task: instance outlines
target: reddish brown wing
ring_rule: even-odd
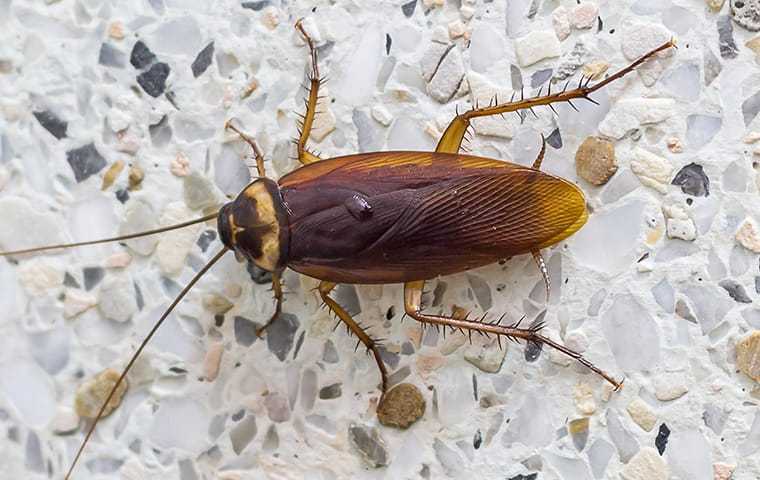
[[[570,235],[584,223],[586,218],[585,201],[579,189],[565,180],[514,164],[476,157],[428,152],[383,152],[327,160],[301,169],[282,178],[280,182],[284,198],[292,212],[289,266],[297,271],[325,280],[349,283],[391,283],[424,279],[457,272],[494,262],[502,258],[551,245]],[[371,207],[371,215],[364,218],[351,209],[352,201],[357,195]]]

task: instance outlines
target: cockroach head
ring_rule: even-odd
[[[226,204],[220,209],[218,217],[218,229],[221,239],[225,246],[234,251],[239,255],[253,262],[259,267],[268,271],[281,270],[287,263],[289,224],[287,212],[277,182],[261,177],[250,184],[232,201]]]

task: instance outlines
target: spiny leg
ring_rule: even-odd
[[[671,40],[646,54],[628,66],[590,87],[591,77],[581,78],[577,88],[571,90],[567,90],[568,83],[563,90],[557,93],[551,94],[550,89],[547,95],[507,102],[500,105],[490,105],[486,107],[476,108],[456,115],[443,134],[436,148],[436,152],[455,153],[459,152],[463,138],[469,127],[473,118],[482,117],[526,110],[530,110],[534,107],[541,106],[548,106],[553,109],[552,103],[568,102],[573,108],[572,99],[584,99],[597,104],[589,95],[630,72],[651,57],[660,52],[675,46],[675,41]]]
[[[546,140],[543,134],[541,134],[542,145],[539,153],[532,166],[533,170],[540,170],[540,168],[546,152]]]
[[[335,288],[336,284],[332,282],[321,281],[318,287],[318,290],[321,298],[331,311],[336,314],[341,321],[356,335],[360,342],[364,344],[368,351],[371,351],[373,355],[381,374],[381,382],[382,394],[384,395],[387,389],[387,381],[388,373],[378,350],[376,343],[356,321],[333,299],[329,295],[331,291]]]
[[[245,134],[233,125],[231,121],[229,121],[225,124],[225,128],[233,131],[239,135],[244,141],[250,145],[254,153],[256,163],[256,167],[259,177],[266,177],[264,163],[264,158],[262,153],[254,139]]]
[[[282,311],[283,292],[282,287],[281,276],[279,272],[272,272],[272,288],[275,300],[275,309],[269,320],[261,327],[256,332],[257,336],[261,337],[269,326],[279,317]]]
[[[594,365],[579,353],[557,343],[541,334],[543,323],[527,328],[519,328],[519,323],[511,326],[500,325],[500,319],[491,323],[472,320],[425,314],[421,312],[421,303],[424,281],[405,282],[404,289],[404,297],[405,313],[420,322],[462,331],[467,330],[469,336],[473,332],[477,332],[487,336],[494,334],[499,340],[502,336],[513,341],[521,340],[547,345],[569,356],[599,375],[614,386],[616,390],[622,387],[622,382],[616,380],[608,374]]]
[[[319,72],[316,47],[312,39],[305,30],[302,23],[302,18],[295,23],[295,28],[301,33],[309,48],[310,52],[312,69],[309,75],[309,83],[308,96],[305,102],[306,111],[301,119],[299,127],[299,136],[296,142],[299,161],[305,165],[320,160],[320,158],[307,150],[306,146],[313,124],[316,114],[316,110],[319,99],[319,88],[322,83]]]
[[[543,258],[539,250],[535,250],[531,252],[536,263],[543,277],[545,285],[546,296],[546,300],[548,303],[550,296],[550,280],[547,267]]]

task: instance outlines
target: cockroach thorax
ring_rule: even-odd
[[[287,262],[289,227],[288,215],[277,183],[269,179],[261,178],[250,183],[233,201],[226,204],[220,209],[218,217],[218,230],[222,241],[227,248],[233,250],[236,254],[252,261],[259,267],[268,271],[280,271]]]

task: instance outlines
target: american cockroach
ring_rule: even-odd
[[[489,106],[477,107],[455,115],[433,151],[398,151],[363,153],[323,159],[307,148],[323,80],[320,75],[315,44],[299,21],[295,25],[308,46],[311,61],[305,112],[301,117],[295,148],[302,167],[274,181],[266,176],[264,156],[254,140],[229,121],[225,127],[237,133],[252,149],[258,175],[238,196],[211,215],[163,228],[107,239],[2,252],[3,256],[126,240],[216,219],[223,247],[188,283],[166,309],[130,359],[90,427],[67,473],[68,479],[112,396],[158,328],[198,280],[228,251],[271,273],[276,309],[260,333],[281,315],[283,296],[281,274],[288,268],[321,281],[316,289],[323,303],[358,339],[374,357],[380,373],[381,400],[388,387],[388,375],[376,341],[330,294],[338,284],[404,284],[404,313],[420,323],[469,334],[474,332],[538,346],[546,345],[568,355],[619,389],[623,384],[582,356],[542,334],[542,324],[522,326],[520,322],[506,324],[499,318],[461,316],[456,318],[425,313],[421,307],[425,281],[490,264],[515,255],[531,254],[543,276],[548,297],[551,282],[540,251],[564,240],[582,227],[588,216],[584,194],[578,185],[540,170],[546,142],[530,168],[500,160],[459,153],[472,119],[525,110],[578,99],[594,102],[590,94],[627,74],[659,52],[675,47],[674,41],[663,44],[625,68],[592,85],[591,78],[581,78],[576,87],[527,98],[512,99],[504,104],[495,99]]]

